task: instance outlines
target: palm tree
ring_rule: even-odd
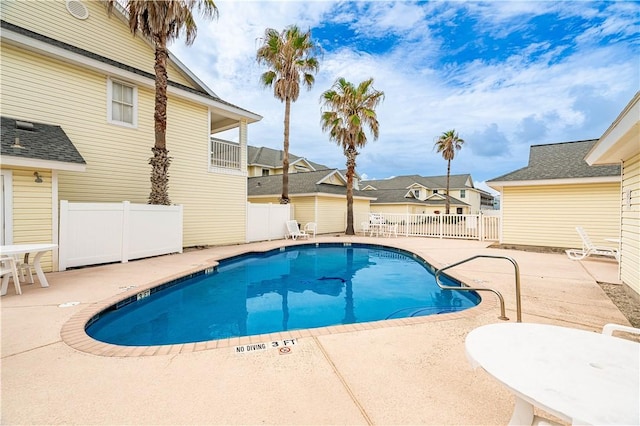
[[[116,2],[123,5],[128,13],[130,29],[134,35],[139,30],[142,35],[150,39],[155,47],[155,102],[154,119],[155,141],[152,151],[154,156],[148,162],[152,165],[151,182],[151,190],[148,204],[171,205],[168,193],[168,170],[171,159],[166,148],[167,104],[167,61],[169,53],[167,47],[168,42],[177,39],[183,31],[186,36],[186,45],[192,44],[197,34],[197,27],[192,12],[196,6],[201,15],[206,18],[217,17],[219,11],[213,0],[165,0],[161,1],[143,0],[108,0],[108,9],[110,13]]]
[[[345,233],[349,235],[354,235],[353,216],[353,181],[356,165],[357,149],[365,146],[367,142],[367,137],[362,126],[367,126],[376,141],[379,134],[379,125],[375,109],[384,98],[384,92],[375,90],[372,86],[373,78],[363,81],[357,87],[343,78],[338,78],[331,89],[324,92],[321,97],[324,109],[321,116],[322,131],[329,131],[330,139],[342,146],[346,157],[347,175],[347,227]]]
[[[447,168],[446,191],[446,214],[450,214],[449,186],[450,188],[450,165],[455,156],[456,151],[459,151],[464,143],[464,140],[460,138],[455,130],[450,130],[443,133],[435,142],[435,147],[438,153],[442,153],[443,158],[448,161]]]
[[[295,102],[298,98],[300,90],[300,80],[310,90],[315,80],[314,75],[318,71],[319,65],[318,61],[313,55],[317,50],[316,44],[312,43],[310,30],[303,34],[297,26],[293,25],[288,27],[280,33],[276,29],[266,28],[262,44],[257,51],[256,59],[258,63],[267,65],[270,69],[261,75],[261,81],[264,86],[273,86],[275,97],[285,103],[284,127],[282,193],[280,200],[281,205],[289,203],[288,186],[289,152],[289,135],[291,102]]]

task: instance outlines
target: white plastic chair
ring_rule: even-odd
[[[309,236],[310,235],[305,232],[300,230],[297,221],[293,220],[288,220],[290,221],[286,221],[287,233],[286,235],[285,233],[285,238],[289,238],[290,236],[294,241],[298,238],[308,238]]]
[[[361,222],[360,232],[365,236],[371,233],[370,223],[366,221],[362,221],[364,222]]]
[[[582,227],[578,226],[576,230],[581,238],[583,243],[582,249],[569,249],[565,251],[570,260],[581,260],[589,256],[596,255],[609,257],[613,257],[619,262],[620,259],[618,250],[610,247],[596,246],[594,245],[584,229]]]
[[[16,294],[20,295],[22,294],[20,285],[19,274],[17,269],[16,262],[15,258],[11,256],[2,256],[0,259],[0,276],[2,277],[0,293],[2,295],[7,294],[9,279],[12,278],[14,283]]]
[[[312,235],[314,239],[316,237],[317,229],[317,224],[314,222],[308,222],[310,223],[306,223],[303,229],[303,232],[307,234]]]
[[[383,229],[383,236],[387,237],[391,237],[392,236],[397,237],[398,235],[397,231],[398,227],[397,223],[392,225],[386,225]]]

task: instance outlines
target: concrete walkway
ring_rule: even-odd
[[[293,242],[276,241],[214,248],[131,262],[47,274],[50,288],[23,284],[23,296],[15,296],[12,286],[1,301],[2,327],[1,424],[399,424],[507,424],[513,409],[514,397],[481,369],[472,370],[465,356],[464,340],[467,333],[478,326],[496,322],[499,312],[494,296],[487,292],[481,306],[458,314],[425,317],[420,323],[381,322],[365,327],[331,329],[321,335],[297,333],[297,343],[288,355],[272,350],[237,353],[232,346],[208,349],[177,351],[163,355],[123,357],[100,356],[74,349],[61,339],[61,328],[70,318],[97,302],[132,291],[160,279],[203,267],[213,260],[248,251],[265,250]],[[606,260],[569,261],[565,255],[490,249],[482,242],[415,238],[320,237],[315,242],[371,242],[399,247],[418,253],[437,268],[477,254],[508,255],[517,261],[521,269],[523,321],[553,324],[599,332],[605,323],[630,324],[595,281],[617,282],[617,263]],[[510,319],[516,320],[513,266],[509,262],[493,259],[480,259],[453,269],[451,273],[468,284],[495,288],[504,294]],[[81,302],[64,308],[66,302]],[[538,415],[554,419],[542,411]]]

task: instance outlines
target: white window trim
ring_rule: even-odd
[[[107,78],[107,119],[108,123],[124,127],[133,128],[138,128],[138,122],[137,118],[138,114],[138,89],[136,85],[111,78]],[[113,88],[112,86],[114,82],[131,88],[133,89],[132,99],[133,105],[133,123],[129,123],[115,120],[112,119],[112,104]]]

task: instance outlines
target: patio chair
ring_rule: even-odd
[[[303,232],[313,236],[313,238],[315,238],[317,231],[317,224],[314,222],[308,222],[310,223],[306,223],[303,229]]]
[[[362,221],[364,222],[361,222],[360,232],[364,235],[362,236],[370,235],[371,231],[370,223],[366,221]]]
[[[569,249],[565,251],[570,260],[581,260],[589,256],[595,255],[600,256],[613,257],[619,262],[620,259],[618,250],[610,247],[595,246],[586,232],[582,227],[578,226],[576,230],[582,239],[583,245],[582,249]]]
[[[392,236],[396,237],[398,236],[397,229],[398,231],[398,227],[397,223],[392,225],[386,225],[383,229],[383,236],[387,237],[391,237]]]
[[[309,236],[310,235],[305,232],[300,230],[297,221],[293,220],[288,220],[290,221],[286,221],[287,233],[286,235],[285,233],[285,238],[289,238],[289,237],[295,240],[298,238],[308,238]]]
[[[14,283],[16,294],[21,295],[21,290],[18,269],[17,271],[16,261],[13,256],[2,256],[0,259],[0,276],[2,277],[0,293],[2,295],[7,294],[9,279],[12,278]]]

